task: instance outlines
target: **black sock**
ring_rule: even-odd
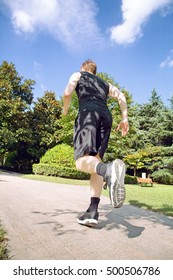
[[[99,162],[96,167],[96,172],[97,174],[102,176],[103,178],[105,176],[107,168],[107,165],[105,163],[101,162]]]
[[[91,197],[91,202],[89,208],[88,207],[87,212],[93,212],[93,211],[97,212],[98,208],[98,205],[100,201],[100,198],[96,197]]]

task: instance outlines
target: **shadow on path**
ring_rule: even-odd
[[[128,205],[124,205],[121,209],[114,209],[109,205],[104,206],[100,207],[100,217],[98,225],[91,229],[94,230],[103,230],[108,231],[116,229],[121,229],[121,233],[123,231],[128,238],[136,238],[141,235],[145,228],[144,226],[140,226],[142,222],[145,226],[145,223],[149,221],[154,226],[158,224],[165,226],[172,230],[173,228],[173,219],[163,215],[143,209],[139,209],[133,206]],[[45,216],[49,219],[46,221],[38,223],[41,224],[52,224],[57,236],[65,234],[78,232],[80,226],[80,233],[85,234],[85,231],[88,230],[88,227],[77,225],[76,219],[79,214],[77,211],[73,211],[69,209],[61,210],[63,209],[56,209],[49,212],[42,212],[34,211],[31,213],[39,215]],[[69,216],[67,220],[68,220],[66,225],[66,219],[63,215]],[[57,217],[57,220],[53,219],[54,217]]]
[[[78,212],[70,210],[71,209],[60,210],[62,209],[54,209],[54,210],[49,212],[45,212],[33,211],[32,214],[36,214],[38,215],[45,216],[47,220],[37,223],[40,225],[48,224],[53,225],[53,231],[55,231],[58,236],[65,234],[74,233],[77,231],[75,228],[73,230],[70,226],[68,229],[65,223],[59,221],[55,221],[55,219],[51,219],[55,217],[60,217],[61,215],[61,221],[62,221],[62,216],[67,215],[74,216],[74,215],[77,216],[78,214]],[[72,218],[72,222],[74,220],[73,216]],[[64,221],[67,218],[63,218]],[[41,219],[42,221],[42,218]]]
[[[159,224],[167,227],[172,230],[173,228],[173,218],[168,216],[163,215],[158,213],[143,209],[130,205],[124,205],[122,208],[116,209],[107,213],[106,216],[108,219],[107,224],[117,226],[118,223],[123,224],[125,219],[125,221],[128,220],[128,224],[129,223],[131,219],[139,220],[141,221],[143,220],[151,222],[154,225]],[[111,206],[104,206],[103,209],[108,210],[112,209],[111,208]],[[108,227],[108,229],[111,229],[113,227]],[[140,205],[143,206],[145,205]]]
[[[163,204],[162,207],[156,209],[152,209],[154,208],[148,204],[139,202],[140,201],[135,200],[131,200],[130,199],[129,204],[137,207],[142,208],[142,207],[148,210],[155,212],[155,211],[158,212],[163,213],[163,215],[165,211],[167,214],[167,216],[172,216],[173,212],[173,206],[171,206],[167,204]]]

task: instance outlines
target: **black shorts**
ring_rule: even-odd
[[[88,112],[83,112],[78,115],[75,121],[74,130],[74,134],[73,138],[74,146],[75,160],[85,155],[92,155],[94,156],[98,154],[102,159],[107,148],[110,135],[110,133],[112,125],[112,118],[109,112],[104,117],[99,115],[99,113],[95,111],[86,111]]]

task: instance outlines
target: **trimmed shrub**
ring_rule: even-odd
[[[78,171],[76,168],[75,163],[74,156],[74,152],[72,147],[66,144],[60,144],[47,151],[43,157],[41,159],[39,164],[33,164],[32,168],[33,172],[33,173],[41,175],[50,176],[54,176],[67,178],[76,179],[89,179],[90,175],[86,173]]]
[[[39,175],[52,176],[68,178],[75,179],[88,180],[90,177],[90,175],[86,173],[78,171],[77,169],[67,167],[63,167],[55,164],[45,164],[39,163],[41,164],[33,164],[33,173]],[[128,175],[125,175],[125,184],[137,184],[137,177],[132,176]]]
[[[153,172],[151,176],[153,180],[154,181],[158,183],[166,184],[169,185],[173,185],[173,176],[171,172],[167,169],[161,169],[163,170],[155,171],[154,174]]]
[[[82,180],[89,179],[89,174],[82,172],[78,171],[77,169],[68,167],[64,167],[54,164],[45,164],[39,163],[41,164],[33,164],[33,173],[35,174],[48,176],[52,176],[68,178],[75,179],[80,179]]]
[[[137,177],[128,175],[126,173],[125,178],[125,184],[137,184]]]
[[[75,179],[81,179],[86,180],[90,178],[90,174],[85,173],[77,170],[75,166],[74,153],[73,148],[70,146],[66,144],[60,144],[47,151],[44,156],[40,159],[40,163],[38,164],[34,164],[32,165],[32,169],[33,173],[40,175],[61,177]],[[137,184],[137,178],[133,176],[127,175],[125,177],[125,183],[128,184]]]
[[[50,176],[54,176],[67,178],[76,179],[89,179],[89,174],[82,172],[81,172],[76,169],[74,157],[74,152],[72,147],[66,144],[60,144],[47,151],[44,155],[40,160],[40,163],[36,164],[33,164],[32,169],[33,173],[41,175]]]
[[[56,146],[49,150],[44,154],[40,160],[40,163],[49,164],[55,164],[61,166],[69,167],[71,168],[75,168],[74,152],[72,147],[66,144],[59,144],[61,145],[56,145]]]

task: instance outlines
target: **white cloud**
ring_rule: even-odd
[[[169,54],[166,58],[166,59],[161,62],[160,65],[161,68],[169,67],[173,67],[173,49],[171,50],[170,50]]]
[[[47,31],[57,39],[63,42],[69,47],[74,47],[84,45],[89,45],[89,42],[92,46],[98,43],[100,44],[103,40],[96,22],[96,15],[98,11],[97,7],[94,2],[94,0],[87,0],[83,1],[79,0],[32,0],[28,1],[24,0],[4,0],[4,5],[8,6],[11,12],[11,17],[12,23],[15,29],[16,33],[21,34],[31,33],[38,32],[42,30]]]
[[[135,40],[143,35],[142,32],[142,26],[154,12],[163,8],[168,7],[168,5],[172,3],[172,0],[122,0],[122,4],[121,9],[122,11],[123,23],[119,25],[111,27],[110,30],[111,34],[110,37],[112,41],[113,42],[119,44],[129,44],[135,42]]]

